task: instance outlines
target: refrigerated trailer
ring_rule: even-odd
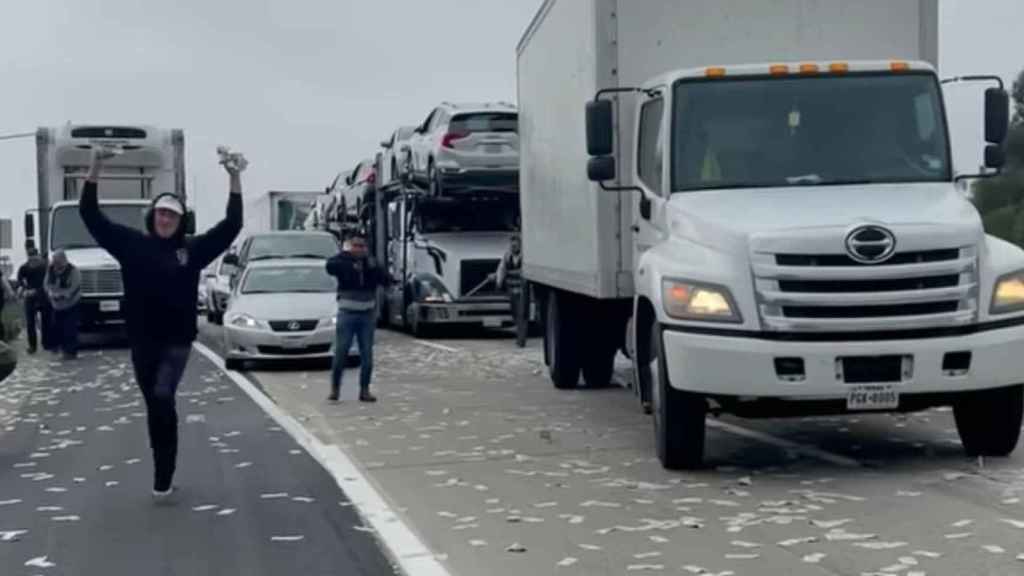
[[[301,230],[314,207],[317,200],[323,193],[318,191],[281,191],[273,190],[267,192],[250,202],[245,211],[246,217],[244,228],[247,233],[288,230]]]
[[[704,456],[706,414],[727,412],[750,417],[872,411],[907,411],[952,404],[964,447],[971,454],[1006,455],[1017,445],[1023,405],[1024,252],[984,233],[978,214],[957,190],[958,180],[995,174],[1003,163],[1009,101],[998,77],[954,78],[990,84],[986,91],[985,173],[960,174],[953,165],[938,66],[938,1],[851,2],[844,0],[717,1],[679,0],[546,0],[517,46],[524,271],[542,302],[546,361],[557,388],[609,383],[617,350],[632,358],[634,392],[653,414],[658,456],[667,468],[698,467]]]
[[[122,152],[106,162],[98,183],[99,206],[109,218],[121,224],[144,230],[144,214],[154,197],[165,192],[175,193],[188,206],[185,183],[184,134],[182,130],[140,125],[92,124],[68,124],[58,127],[40,127],[36,134],[38,207],[25,215],[26,242],[38,247],[44,255],[63,248],[69,261],[80,270],[82,279],[80,321],[84,328],[123,323],[123,285],[119,265],[110,254],[98,246],[79,215],[78,198],[89,168],[93,146],[115,147]],[[190,208],[184,222],[189,233],[194,232],[194,215]]]

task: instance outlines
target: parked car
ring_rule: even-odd
[[[200,287],[203,292],[201,296],[201,302],[205,300],[205,309],[208,321],[215,324],[221,324],[230,294],[230,280],[236,269],[234,265],[224,261],[229,255],[225,255],[218,259],[206,269]]]
[[[411,167],[413,178],[428,185],[432,195],[442,195],[447,188],[462,186],[507,188],[513,190],[518,189],[519,159],[518,114],[514,105],[505,103],[475,104],[458,104],[444,103],[435,109],[415,131],[410,140],[407,161]]]
[[[235,267],[230,277],[230,286],[233,291],[240,276],[250,263],[263,260],[305,258],[312,258],[325,260],[339,253],[340,246],[335,236],[327,232],[313,231],[276,231],[254,234],[246,238],[237,253],[224,255],[223,262]]]
[[[408,158],[410,141],[416,130],[416,126],[403,126],[395,130],[389,139],[380,143],[384,150],[381,168],[383,172],[379,178],[381,184],[385,184],[402,179],[409,169]]]
[[[243,271],[231,297],[225,316],[224,338],[225,362],[228,369],[236,370],[242,367],[243,362],[251,360],[314,359],[327,359],[332,357],[336,323],[336,280],[327,274],[324,263],[321,259],[306,258],[259,261],[253,262]]]

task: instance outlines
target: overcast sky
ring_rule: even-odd
[[[374,154],[379,141],[399,125],[419,123],[439,101],[515,100],[515,45],[541,0],[320,0],[33,0],[21,2],[0,21],[0,134],[33,131],[36,126],[77,122],[146,123],[186,129],[188,179],[202,229],[222,216],[226,187],[213,150],[222,143],[247,153],[252,165],[244,175],[247,197],[272,189],[322,189],[337,173]],[[1010,80],[1024,65],[1024,3],[1019,0],[942,0],[941,74],[996,73]],[[15,219],[15,247],[22,246],[20,216],[36,202],[34,140],[0,142],[0,216]],[[954,136],[966,134],[957,145],[959,157],[981,151],[975,129],[980,126],[980,101],[954,97],[950,101]]]

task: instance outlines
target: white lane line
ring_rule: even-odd
[[[855,468],[862,466],[857,460],[829,452],[815,447],[803,445],[774,436],[718,420],[708,419],[707,425],[740,436],[745,437],[781,448],[790,450],[814,458],[840,466]]]
[[[226,370],[222,358],[209,348],[199,342],[194,342],[195,349],[207,358],[232,379],[239,388],[244,392],[323,467],[331,474],[365,522],[372,526],[378,538],[406,576],[451,576],[447,570],[414,532],[391,508],[370,481],[360,470],[349,456],[336,445],[325,445],[239,373]]]
[[[451,353],[456,353],[460,352],[460,349],[455,348],[443,345],[428,341],[418,339],[414,339],[414,342],[421,345],[443,351]]]

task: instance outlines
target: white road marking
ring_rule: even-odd
[[[226,370],[223,360],[213,350],[198,342],[194,342],[195,349],[212,362],[223,372],[321,465],[336,480],[362,518],[372,526],[380,542],[407,576],[451,576],[448,571],[414,531],[393,510],[380,493],[349,456],[337,445],[325,445],[239,373]]]
[[[800,444],[761,432],[749,429],[719,420],[708,419],[707,425],[736,435],[752,439],[781,448],[790,450],[814,458],[840,466],[856,468],[862,466],[857,460],[836,454],[814,447]]]
[[[462,350],[455,348],[432,342],[424,340],[417,339],[413,339],[414,342],[421,345],[443,351],[451,353],[457,353]]]

